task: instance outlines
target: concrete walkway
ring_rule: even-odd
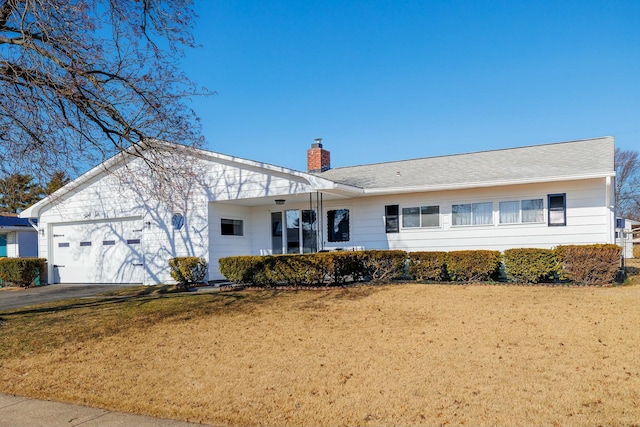
[[[50,401],[45,401],[22,397],[0,394],[0,427],[41,427],[75,426],[90,427],[120,427],[129,426],[152,427],[194,427],[203,425],[179,421],[110,411],[101,409]]]

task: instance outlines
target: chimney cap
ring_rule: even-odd
[[[312,148],[322,148],[322,138],[315,138],[314,141],[316,141],[312,144]]]

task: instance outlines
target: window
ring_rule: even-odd
[[[345,242],[349,241],[349,209],[338,209],[336,210],[329,210],[327,213],[327,224],[328,242]]]
[[[544,223],[543,200],[541,199],[532,199],[530,200],[522,200],[521,204],[522,216],[522,223]]]
[[[386,205],[385,208],[385,225],[386,233],[399,233],[399,205]]]
[[[65,247],[69,247],[71,245],[67,242],[60,242],[62,243],[58,243],[58,247],[61,248]]]
[[[127,239],[127,244],[140,244],[141,240],[139,239]]]
[[[548,195],[548,208],[549,212],[548,225],[551,226],[566,226],[566,192],[561,194],[554,194]]]
[[[520,223],[520,201],[508,201],[506,202],[499,202],[499,220],[500,224],[509,224]]]
[[[103,243],[103,246],[108,246],[115,245],[115,240],[105,240],[101,243]]]
[[[91,242],[89,241],[81,241],[79,244],[80,247],[84,247],[91,246]]]
[[[543,199],[530,199],[532,200],[513,201],[499,202],[499,220],[500,224],[536,223],[540,223],[544,222],[543,205]]]
[[[221,221],[221,234],[229,236],[243,236],[243,220],[230,219],[226,219],[222,218]]]
[[[402,208],[402,224],[403,228],[432,227],[439,227],[439,206],[423,206],[419,207]]]
[[[452,205],[453,226],[468,225],[489,225],[493,224],[493,206],[492,202],[481,202],[483,203],[464,204]]]

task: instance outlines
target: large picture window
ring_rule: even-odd
[[[419,207],[410,207],[402,209],[402,224],[403,228],[433,227],[439,227],[440,223],[439,210],[439,206],[423,206]]]
[[[462,204],[452,205],[452,222],[453,226],[474,225],[493,225],[493,202],[481,202],[483,203]]]
[[[350,240],[349,231],[349,209],[337,209],[327,211],[327,224],[328,242],[346,242]]]
[[[549,212],[548,225],[551,226],[566,226],[566,193],[560,194],[552,194],[548,195],[548,208]]]

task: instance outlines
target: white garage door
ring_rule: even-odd
[[[123,219],[53,224],[52,229],[52,256],[50,260],[53,264],[54,283],[109,283],[114,284],[143,283],[144,263],[142,248],[142,220],[138,218]]]

